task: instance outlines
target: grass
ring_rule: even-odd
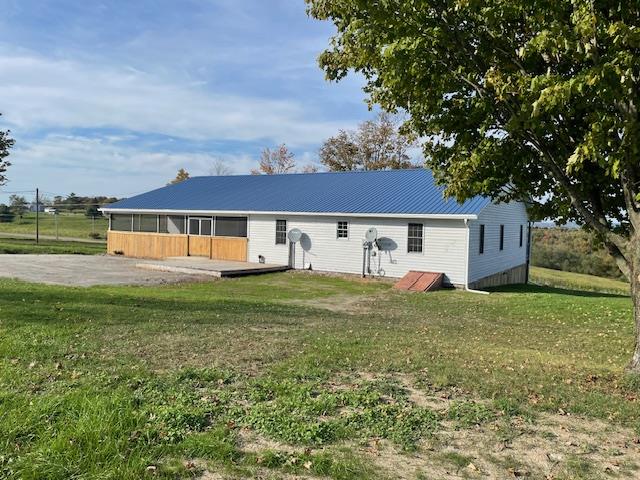
[[[57,232],[60,237],[81,238],[90,238],[92,233],[98,234],[102,238],[106,238],[106,234],[108,227],[108,219],[104,217],[99,217],[94,220],[85,216],[84,213],[61,213],[57,215],[43,214],[39,214],[39,229],[41,235],[56,236],[56,219],[57,221]],[[0,222],[0,233],[14,233],[35,235],[36,231],[36,217],[35,213],[26,213],[21,218],[17,217],[11,222]]]
[[[570,290],[547,286],[497,288],[489,297],[457,291],[441,291],[424,295],[393,291],[388,283],[315,275],[297,272],[161,287],[98,287],[83,289],[0,281],[0,478],[97,479],[190,478],[208,470],[239,478],[287,474],[337,478],[393,478],[393,465],[387,470],[370,459],[359,446],[384,443],[400,456],[396,467],[420,452],[423,441],[437,442],[444,429],[459,435],[481,431],[487,425],[507,424],[517,418],[529,423],[537,414],[562,411],[600,420],[612,426],[640,427],[639,384],[623,374],[631,353],[633,330],[629,299],[621,295]],[[566,472],[587,472],[589,459],[567,457]],[[415,399],[418,394],[452,399],[446,410]],[[440,459],[464,468],[475,455],[448,453]],[[347,296],[358,301],[341,310],[335,304]]]
[[[608,292],[618,294],[629,295],[629,283],[602,277],[550,269],[539,267],[531,267],[530,276],[532,282],[541,285],[551,285],[569,289],[573,289],[600,292]]]
[[[0,254],[81,254],[88,255],[103,254],[106,250],[104,244],[89,243],[81,242],[73,242],[49,240],[41,240],[37,245],[35,240],[27,239],[20,239],[4,238],[0,237]]]

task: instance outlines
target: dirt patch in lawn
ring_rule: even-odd
[[[287,301],[288,304],[328,310],[337,313],[343,313],[351,315],[360,315],[369,313],[376,310],[375,305],[379,301],[384,297],[389,295],[389,292],[381,292],[376,294],[364,295],[358,295],[350,294],[338,295],[302,300],[295,300]]]
[[[451,421],[442,421],[441,428],[433,437],[423,441],[415,452],[403,453],[387,441],[373,439],[360,452],[369,457],[374,464],[391,478],[404,479],[427,478],[541,478],[546,480],[571,478],[592,479],[608,477],[640,478],[640,439],[633,430],[601,421],[568,414],[537,413],[530,418],[500,414],[491,422],[464,428]],[[469,399],[451,392],[427,392],[413,386],[408,374],[394,377],[405,388],[410,402],[445,414],[454,402]],[[372,379],[376,376],[364,374],[363,378]]]

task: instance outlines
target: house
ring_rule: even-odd
[[[58,213],[57,208],[53,207],[45,207],[43,211],[45,212],[43,213],[54,215]]]
[[[114,203],[101,210],[109,216],[108,253],[135,257],[158,258],[181,256],[201,256],[217,259],[282,264],[301,269],[358,274],[363,272],[375,276],[401,277],[411,270],[442,272],[446,284],[474,288],[526,281],[528,268],[529,225],[525,204],[520,202],[494,203],[488,198],[479,196],[461,203],[443,197],[443,188],[436,185],[431,171],[424,169],[382,171],[197,177]],[[373,227],[374,242],[367,245],[365,241],[367,230]],[[292,245],[289,235],[295,228],[300,241]]]

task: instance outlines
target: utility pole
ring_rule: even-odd
[[[35,199],[36,209],[36,244],[40,243],[39,242],[39,207],[40,209],[39,200],[39,190],[40,189],[36,188],[36,195]]]

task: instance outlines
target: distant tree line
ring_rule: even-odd
[[[116,202],[119,199],[115,197],[99,196],[79,196],[74,193],[64,196],[56,196],[52,199],[45,197],[41,197],[38,203],[41,210],[45,207],[54,207],[58,212],[77,213],[83,212],[88,217],[97,217],[103,215],[98,209],[104,205]],[[36,211],[36,204],[35,200],[29,202],[23,195],[13,195],[9,196],[9,204],[0,204],[0,222],[13,222],[16,218],[21,218],[26,213],[32,211]]]
[[[604,246],[594,233],[579,229],[553,228],[534,228],[533,235],[531,265],[560,270],[611,278],[626,281],[612,256],[605,250]]]
[[[84,211],[87,216],[91,217],[101,215],[99,208],[104,205],[116,202],[119,199],[115,197],[99,196],[79,196],[74,193],[71,193],[65,197],[63,196],[54,196],[52,202],[45,198],[41,199],[40,204],[46,206],[54,207],[58,212],[79,212]]]

